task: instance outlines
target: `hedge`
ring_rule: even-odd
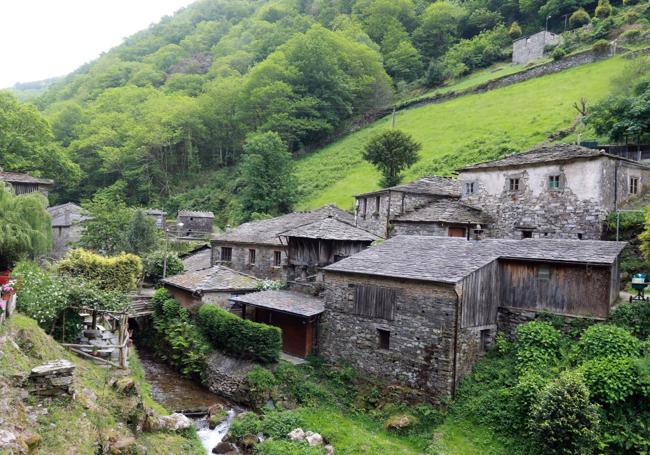
[[[139,278],[142,274],[143,268],[142,262],[138,256],[124,253],[111,257],[102,256],[83,249],[76,249],[70,251],[58,264],[58,269],[62,273],[81,278],[93,283],[99,288],[106,290],[127,292],[135,289]]]
[[[219,307],[209,304],[203,304],[199,310],[196,320],[198,325],[214,347],[222,350],[229,354],[239,357],[251,359],[266,363],[276,362],[279,358],[282,345],[281,331],[279,328],[243,319]]]

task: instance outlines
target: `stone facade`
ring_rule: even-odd
[[[650,180],[650,169],[635,163],[603,156],[595,159],[570,161],[561,163],[541,163],[519,167],[474,169],[462,171],[459,178],[464,189],[467,183],[474,183],[474,193],[464,193],[462,198],[465,202],[480,207],[496,221],[488,235],[499,238],[518,238],[531,237],[549,238],[602,239],[604,223],[608,213],[625,202],[641,194]],[[559,188],[549,188],[549,179],[553,176],[559,177]],[[517,189],[510,189],[511,179],[517,179]],[[632,179],[637,179],[636,193],[632,193]]]
[[[202,238],[207,237],[213,232],[213,227],[214,215],[210,212],[201,212],[179,211],[177,218],[177,223],[181,223],[184,225],[179,230],[179,236],[190,238]]]
[[[32,369],[29,378],[29,392],[39,397],[74,397],[74,375],[75,365],[65,359],[61,359],[38,366]]]
[[[501,307],[498,311],[498,320],[497,324],[499,332],[511,339],[515,339],[518,327],[528,322],[537,320],[542,312]],[[577,326],[584,327],[604,320],[600,318],[579,317],[555,314],[554,317],[562,320],[563,324],[560,331],[568,335]]]
[[[452,286],[436,285],[393,279],[385,279],[368,276],[356,276],[327,272],[324,295],[326,309],[320,326],[320,355],[333,362],[348,361],[357,368],[372,374],[390,379],[402,384],[430,392],[432,401],[441,403],[453,393],[454,383],[454,338],[457,294]],[[394,288],[396,292],[396,312],[393,320],[378,319],[354,314],[355,288],[359,285],[373,285]],[[379,349],[379,330],[390,332],[389,349]]]
[[[222,264],[237,271],[253,275],[259,278],[267,279],[280,280],[285,279],[285,270],[287,263],[287,247],[282,245],[243,244],[224,241],[212,240],[212,265]],[[222,260],[222,248],[230,248],[231,254],[231,260]],[[280,254],[280,264],[276,265],[276,252]],[[254,263],[251,263],[251,251],[255,251],[254,255],[255,259]]]
[[[391,217],[416,209],[436,200],[436,196],[431,195],[417,194],[393,191],[384,191],[373,194],[357,196],[355,210],[356,226],[377,235],[386,238],[391,234],[389,225]]]
[[[439,236],[449,236],[449,225],[444,223],[428,223],[422,222],[414,223],[400,222],[397,220],[391,223],[390,236],[407,235],[416,235]]]
[[[218,351],[213,351],[206,360],[205,373],[205,384],[209,390],[219,395],[239,403],[246,404],[250,403],[250,392],[246,380],[247,374],[255,367],[255,363],[250,361],[232,358]]]
[[[531,61],[537,60],[543,57],[546,46],[559,44],[563,41],[562,37],[553,33],[546,31],[541,31],[528,37],[521,38],[513,43],[512,62],[514,64],[525,64]]]

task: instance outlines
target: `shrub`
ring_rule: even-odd
[[[547,322],[533,321],[518,327],[517,334],[516,349],[517,367],[519,371],[533,370],[534,371],[541,371],[556,359],[559,351],[561,336],[560,332]]]
[[[261,428],[261,420],[259,416],[252,412],[245,412],[236,416],[231,425],[228,433],[234,438],[238,440],[247,434],[253,434],[255,435],[259,433]]]
[[[592,453],[597,443],[597,429],[599,421],[597,406],[589,402],[589,392],[582,379],[579,375],[571,372],[565,372],[555,381],[546,386],[541,392],[538,401],[533,408],[531,430],[540,452],[549,455],[582,455]]]
[[[569,21],[571,27],[574,28],[583,26],[589,24],[591,21],[590,16],[584,8],[579,8],[570,16]]]
[[[624,32],[619,36],[619,40],[624,43],[636,43],[640,41],[642,35],[641,30],[637,29],[631,29]]]
[[[164,289],[158,289],[152,300],[154,308],[153,322],[154,334],[152,341],[153,347],[157,355],[167,361],[184,375],[202,378],[204,373],[205,360],[210,351],[210,346],[205,338],[195,325],[191,322],[188,310],[184,308]]]
[[[242,319],[217,306],[204,303],[199,310],[197,317],[197,322],[204,334],[208,337],[215,348],[221,349],[232,355],[248,358],[268,363],[278,361],[282,345],[282,336],[279,328]]]
[[[441,85],[445,81],[447,74],[447,70],[444,64],[438,60],[432,59],[428,66],[425,76],[425,79],[427,87],[435,87]]]
[[[255,401],[266,400],[270,398],[273,388],[276,384],[276,379],[272,372],[258,365],[256,365],[252,370],[247,373],[246,378],[246,382],[250,390],[250,392]]]
[[[650,398],[650,355],[646,355],[646,356],[640,359],[636,360],[635,365],[639,390],[642,395],[647,398]]]
[[[144,257],[144,274],[146,279],[151,282],[156,283],[163,278],[165,251],[156,251]],[[183,273],[185,269],[183,262],[175,252],[167,252],[167,268],[166,275],[167,277]]]
[[[634,393],[637,381],[637,375],[633,359],[629,358],[621,357],[619,358],[598,358],[587,361],[580,366],[580,370],[584,377],[585,382],[591,393],[592,398],[601,403],[605,403],[609,404],[625,400],[629,396]]]
[[[257,455],[321,455],[325,453],[323,447],[310,447],[307,443],[302,441],[272,440],[268,440],[255,447],[254,452]]]
[[[597,324],[588,328],[583,334],[577,346],[579,357],[583,360],[587,360],[608,357],[636,357],[639,355],[640,345],[640,341],[624,328],[606,324]]]
[[[643,301],[643,302],[626,303],[620,304],[616,307],[611,316],[611,323],[627,330],[639,339],[644,340],[650,337],[650,302]]]
[[[137,255],[123,253],[113,257],[104,257],[83,249],[76,249],[68,252],[64,258],[58,264],[58,270],[62,273],[75,277],[79,277],[94,284],[100,289],[127,292],[135,289],[139,278],[142,274],[143,267],[140,259]]]
[[[519,24],[515,20],[511,25],[508,31],[509,36],[512,40],[516,40],[522,36],[522,30]]]
[[[567,53],[565,49],[563,47],[557,46],[559,47],[554,48],[551,54],[551,57],[556,61],[560,60],[565,57]]]
[[[289,432],[296,428],[301,427],[303,424],[299,416],[295,412],[289,411],[269,411],[265,413],[260,426],[260,429],[263,434],[274,439],[286,439]]]
[[[14,268],[13,275],[17,280],[17,291],[19,295],[17,302],[17,310],[37,321],[40,326],[49,333],[60,314],[68,304],[68,295],[65,282],[61,280],[42,269],[35,263],[27,261],[20,261]]]
[[[498,26],[491,30],[484,31],[470,39],[464,39],[450,48],[448,52],[444,55],[443,61],[446,67],[453,71],[453,76],[459,76],[464,73],[458,71],[464,68],[464,72],[488,66],[505,58],[508,54],[511,42],[507,29],[503,26]]]
[[[609,50],[610,46],[608,41],[604,39],[599,39],[594,43],[592,47],[592,51],[598,54],[605,54],[609,52]]]
[[[595,16],[602,19],[606,18],[610,16],[612,12],[612,7],[609,1],[610,0],[599,0],[598,5],[595,10]]]
[[[633,24],[640,18],[640,14],[636,11],[627,11],[624,15],[624,22],[627,24]]]
[[[519,377],[517,384],[512,388],[512,397],[514,408],[514,418],[512,421],[512,425],[519,430],[522,431],[526,429],[531,412],[537,400],[539,394],[543,389],[547,382],[538,373],[528,372]]]

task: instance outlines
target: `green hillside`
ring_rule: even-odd
[[[492,158],[513,151],[518,151],[545,140],[549,134],[571,125],[578,114],[571,105],[582,97],[586,97],[591,104],[607,95],[611,80],[623,73],[624,67],[621,56],[484,93],[464,96],[445,102],[398,112],[396,116],[396,126],[413,135],[423,146],[419,162],[405,174],[405,181],[411,180],[430,173],[449,174],[464,164]],[[369,136],[382,129],[390,127],[391,118],[387,117],[304,158],[297,163],[297,172],[303,196],[299,208],[305,209],[333,203],[345,208],[352,208],[353,195],[378,188],[379,173],[361,158],[362,149]]]

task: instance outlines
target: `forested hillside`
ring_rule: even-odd
[[[49,86],[34,102],[41,114],[31,107],[19,104],[9,93],[0,94],[0,156],[4,170],[31,172],[56,179],[58,183],[51,202],[87,200],[100,190],[131,205],[158,206],[172,211],[181,207],[215,210],[219,224],[243,221],[257,213],[276,215],[304,197],[291,175],[291,162],[330,142],[392,104],[395,100],[508,58],[513,38],[542,29],[549,15],[549,28],[561,31],[565,25],[562,16],[583,7],[591,14],[597,4],[593,0],[565,1],[550,0],[520,1],[469,0],[458,2],[419,0],[201,0],[128,39],[121,45]],[[257,186],[263,194],[269,181],[281,186],[282,200],[242,200],[242,189],[257,177],[248,173],[268,167],[267,181]],[[588,38],[593,41],[624,25],[609,17],[610,12],[595,19]],[[256,165],[238,166],[263,143],[275,145]],[[634,19],[647,21],[645,8]],[[26,118],[39,128],[24,128]],[[585,23],[572,20],[571,27]],[[288,163],[270,167],[268,163]]]

